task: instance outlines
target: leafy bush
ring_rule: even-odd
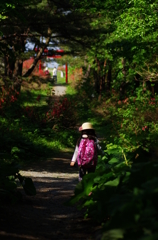
[[[157,239],[158,231],[157,232],[158,216],[157,202],[158,198],[157,189],[158,177],[157,179],[158,171],[158,161],[150,161],[150,154],[139,148],[137,152],[125,154],[124,150],[117,146],[110,145],[107,146],[106,155],[100,159],[95,173],[91,173],[85,176],[82,181],[77,186],[75,190],[75,195],[70,199],[69,204],[78,204],[79,208],[85,209],[85,216],[90,217],[96,221],[97,220],[98,224],[102,224],[102,240],[107,239],[107,238],[112,240],[123,239],[129,240],[134,239]],[[139,155],[139,157],[135,156]]]
[[[106,138],[109,143],[111,142],[118,145],[122,146],[129,151],[135,151],[137,148],[142,147],[148,151],[152,151],[157,145],[157,131],[158,109],[158,98],[156,94],[153,99],[151,92],[146,90],[145,93],[142,88],[138,88],[135,95],[131,95],[123,100],[118,100],[118,96],[117,94],[109,99],[105,99],[100,109],[102,110],[102,126],[106,131]]]
[[[4,158],[3,158],[1,153],[0,164],[0,203],[11,203],[9,202],[14,203],[20,200],[21,200],[22,196],[21,192],[18,190],[19,184],[22,186],[26,194],[32,196],[36,195],[36,190],[31,178],[25,177],[20,175],[19,170],[20,166],[17,159],[17,154],[20,150],[18,148],[14,148],[11,153],[10,155],[6,153]]]
[[[68,128],[70,128],[76,125],[77,119],[77,117],[75,109],[76,105],[75,106],[75,101],[72,101],[72,99],[68,99],[67,97],[59,97],[61,98],[57,101],[51,101],[49,105],[49,110],[47,111],[45,121],[48,123],[52,123],[49,125],[56,125]]]
[[[25,193],[31,195],[35,195],[35,190],[34,185],[31,179],[24,177],[19,174],[21,163],[31,161],[37,160],[40,158],[51,156],[64,147],[70,147],[74,146],[75,139],[74,138],[74,132],[73,128],[76,123],[76,114],[74,114],[74,110],[75,106],[72,104],[71,100],[64,97],[60,97],[59,101],[53,102],[49,105],[46,104],[46,96],[34,91],[25,93],[19,93],[11,87],[3,89],[0,96],[0,128],[1,134],[0,139],[1,143],[0,150],[0,158],[1,170],[3,173],[0,177],[0,189],[1,200],[15,201],[19,199],[21,196],[17,190],[19,185],[23,186]],[[50,118],[46,113],[50,113]],[[64,130],[68,128],[68,132]]]
[[[158,116],[157,112],[158,106],[158,100],[157,95],[153,98],[150,92],[141,88],[137,88],[136,94],[122,100],[118,100],[116,95],[102,103],[102,129],[106,129],[105,141],[103,147],[105,153],[105,157],[99,157],[97,168],[95,172],[84,176],[83,180],[77,185],[73,196],[68,203],[70,205],[78,204],[79,209],[84,209],[85,213],[85,217],[89,217],[102,226],[101,235],[102,240],[106,239],[111,240],[123,239],[130,240],[136,239],[145,240],[157,239],[158,233],[157,229],[158,223],[158,213],[157,202],[158,198],[157,191],[157,187],[158,165],[157,156],[155,152],[158,144],[157,139],[157,122]]]

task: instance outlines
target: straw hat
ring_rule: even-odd
[[[90,129],[94,129],[91,123],[87,122],[85,123],[83,123],[82,126],[79,127],[79,131],[87,130]]]

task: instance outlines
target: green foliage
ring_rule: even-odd
[[[56,124],[59,128],[59,126],[66,127],[73,127],[76,123],[76,119],[77,117],[75,113],[75,101],[73,101],[73,105],[71,99],[73,98],[68,99],[67,97],[62,97],[58,100],[60,101],[54,101],[56,102],[51,101],[51,102],[49,105],[49,109],[46,114],[46,122],[47,122],[52,125],[52,126]]]
[[[34,185],[31,179],[30,178],[22,177],[19,172],[20,166],[15,156],[15,149],[16,148],[12,149],[12,153],[9,155],[10,154],[5,154],[1,155],[0,162],[0,203],[14,203],[20,200],[21,200],[22,196],[21,192],[18,190],[19,184],[22,186],[26,194],[31,196],[36,195],[36,190]],[[2,156],[5,155],[5,158]],[[10,161],[9,159],[10,157]]]
[[[79,209],[84,209],[86,217],[93,219],[98,224],[102,226],[102,235],[101,239],[124,239],[128,240],[135,239],[157,239],[158,212],[157,203],[157,183],[158,167],[157,157],[154,152],[158,145],[157,140],[157,94],[153,97],[151,92],[144,87],[137,88],[134,94],[131,94],[123,100],[119,100],[118,95],[115,91],[113,97],[105,99],[102,103],[102,118],[98,124],[102,124],[101,131],[106,128],[105,141],[102,145],[105,153],[103,157],[99,156],[96,172],[84,176],[83,180],[77,185],[73,197],[66,203],[69,205],[77,205]]]
[[[105,142],[102,143],[105,153],[104,157],[99,156],[96,172],[86,175],[76,187],[74,196],[70,199],[69,204],[76,204],[81,208],[85,209],[85,216],[92,218],[102,225],[102,239],[124,239],[129,240],[138,239],[143,240],[150,239],[157,239],[158,214],[157,201],[158,167],[157,156],[153,154],[153,150],[157,149],[158,123],[157,109],[158,97],[154,92],[147,91],[153,87],[156,93],[157,71],[157,54],[158,50],[157,39],[157,1],[152,0],[114,1],[110,0],[104,1],[85,1],[43,1],[39,4],[35,1],[24,2],[20,6],[19,1],[4,2],[0,4],[1,13],[0,18],[3,35],[13,34],[13,41],[10,37],[1,42],[1,55],[10,55],[11,62],[18,58],[23,58],[25,50],[23,44],[19,45],[19,40],[15,41],[15,31],[20,37],[25,28],[30,29],[30,33],[35,33],[47,37],[46,29],[49,25],[44,23],[54,23],[51,30],[53,34],[53,43],[61,45],[64,41],[66,51],[71,52],[72,48],[75,59],[67,55],[62,61],[69,60],[72,67],[81,66],[84,74],[88,73],[88,77],[78,80],[74,95],[49,104],[41,105],[41,98],[37,96],[31,103],[18,103],[17,93],[13,92],[8,95],[4,91],[0,104],[1,152],[7,156],[2,156],[2,163],[9,161],[14,163],[43,156],[48,156],[64,146],[73,146],[76,136],[73,128],[80,122],[91,121],[102,136],[105,131]],[[31,179],[21,178],[18,174],[18,168],[6,166],[0,178],[1,192],[11,194],[16,191],[16,175],[20,178],[26,194],[35,194]],[[39,36],[30,38],[40,48]],[[96,118],[93,113],[100,107],[100,112]],[[20,23],[24,27],[16,29],[16,25]],[[95,88],[97,84],[99,88],[96,95]],[[101,100],[98,103],[98,93]],[[111,78],[108,76],[111,69]],[[23,7],[19,12],[19,6]],[[99,94],[106,89],[105,93]],[[13,46],[14,51],[10,51]]]
[[[1,132],[3,133],[1,136],[1,151],[11,151],[15,153],[13,157],[21,160],[19,161],[29,161],[41,157],[46,156],[50,156],[65,145],[65,146],[69,146],[72,144],[71,141],[67,141],[67,137],[65,133],[62,137],[61,130],[64,127],[59,128],[59,126],[52,124],[43,121],[43,112],[40,115],[41,109],[39,109],[30,107],[26,115],[24,115],[23,109],[20,108],[18,113],[19,117],[13,110],[13,107],[10,111],[8,108],[8,112],[7,116],[11,117],[11,119],[7,117],[0,117],[1,123]],[[14,118],[15,120],[10,121]],[[47,106],[46,109],[47,111]]]
[[[32,196],[36,194],[36,190],[32,181],[32,179],[20,175],[21,164],[30,162],[55,155],[57,152],[65,147],[73,147],[76,141],[76,139],[73,128],[73,123],[72,119],[76,119],[73,113],[73,106],[71,105],[71,101],[61,97],[56,103],[54,102],[48,105],[47,100],[49,96],[43,91],[35,91],[27,92],[22,90],[20,94],[12,88],[2,88],[0,103],[0,128],[1,134],[0,139],[1,143],[0,150],[0,165],[1,163],[0,189],[1,201],[14,202],[23,196],[18,192],[20,184],[22,186],[26,194]],[[59,115],[61,116],[55,115],[52,121],[47,121],[46,116],[48,111],[53,109],[56,105],[61,105],[64,111]]]
[[[98,223],[103,225],[103,232],[102,239],[110,238],[108,239],[130,239],[134,238],[145,239],[149,236],[149,239],[155,239],[155,233],[157,236],[157,226],[158,222],[157,215],[157,183],[158,179],[157,178],[158,169],[157,161],[151,162],[149,159],[150,156],[143,150],[139,149],[139,157],[135,158],[136,151],[134,154],[128,153],[125,155],[120,147],[111,145],[108,144],[105,157],[99,159],[99,160],[96,172],[85,176],[82,181],[77,186],[75,190],[75,195],[70,199],[69,204],[74,204],[77,202],[79,207],[85,209],[85,215],[98,221]]]
[[[107,108],[111,116],[111,120],[112,126],[113,131],[110,132],[111,136],[116,143],[124,146],[129,151],[137,150],[140,146],[148,151],[155,145],[157,145],[157,123],[156,125],[157,117],[157,109],[155,113],[155,109],[157,108],[157,95],[154,99],[150,91],[145,91],[141,88],[138,88],[135,96],[131,96],[123,100],[119,100],[115,99],[115,104],[112,108]]]
[[[19,174],[18,173],[18,177],[22,185],[24,190],[27,195],[32,196],[36,195],[36,188],[34,186],[32,179],[27,177],[28,178],[24,177],[23,177]]]

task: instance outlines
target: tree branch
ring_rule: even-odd
[[[28,77],[33,71],[38,62],[42,55],[44,51],[44,50],[48,45],[51,38],[51,36],[52,32],[50,28],[48,28],[48,36],[45,43],[42,47],[37,54],[37,55],[34,60],[34,61],[28,70],[23,76],[24,77]]]

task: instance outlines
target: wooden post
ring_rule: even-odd
[[[41,60],[39,60],[39,72],[41,69]]]

